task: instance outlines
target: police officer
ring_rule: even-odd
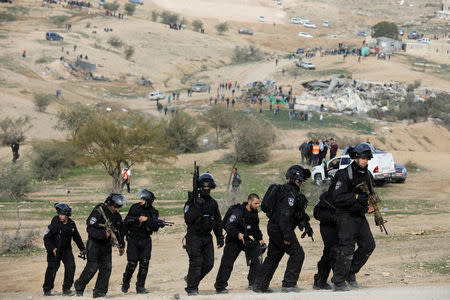
[[[76,291],[77,296],[83,296],[84,290],[86,286],[90,281],[98,270],[98,274],[92,298],[105,297],[108,290],[109,280],[111,274],[112,264],[112,245],[114,241],[111,234],[114,233],[118,241],[119,255],[123,255],[125,246],[123,231],[123,223],[121,215],[118,211],[126,202],[126,198],[120,194],[110,194],[104,203],[97,204],[86,221],[87,225],[88,238],[87,245],[87,263],[79,278],[75,282],[74,286]],[[107,221],[111,222],[111,233],[105,226]],[[105,215],[107,220],[104,219],[103,212]]]
[[[239,191],[240,186],[242,182],[241,176],[240,175],[237,171],[237,169],[235,166],[232,171],[233,175],[232,182],[232,200],[233,204],[234,204]]]
[[[63,295],[71,296],[75,294],[71,289],[73,283],[75,271],[75,263],[71,244],[72,238],[78,247],[82,256],[86,255],[85,247],[74,221],[70,218],[71,214],[71,210],[70,206],[64,203],[56,203],[54,206],[58,215],[54,216],[44,235],[44,244],[47,251],[47,260],[48,264],[45,276],[45,280],[43,286],[44,296],[52,296],[51,290],[53,289],[55,277],[60,265],[61,260],[62,261],[65,269],[63,287]]]
[[[360,183],[365,182],[369,188],[370,192],[373,193],[373,180],[372,176],[368,170],[368,161],[373,157],[370,145],[366,143],[362,143],[353,148],[350,148],[349,153],[350,157],[355,160],[348,167],[339,171],[336,175],[336,184],[333,194],[334,203],[337,209],[337,223],[339,242],[339,251],[336,262],[333,279],[336,291],[348,291],[345,281],[355,288],[359,288],[355,275],[367,261],[369,257],[375,248],[375,243],[368,223],[365,214],[368,210],[368,196],[357,189],[356,186]],[[359,246],[355,252],[355,242]]]
[[[225,230],[227,233],[225,246],[219,270],[217,275],[215,284],[216,292],[220,294],[227,293],[228,280],[232,272],[234,263],[241,251],[245,251],[247,263],[250,259],[250,267],[248,277],[249,287],[252,288],[260,264],[259,257],[261,253],[261,246],[264,247],[265,245],[259,225],[258,208],[260,204],[260,200],[257,194],[252,193],[248,196],[248,200],[244,203],[231,206],[229,210],[231,212],[226,214],[227,220],[223,220]]]
[[[270,282],[280,261],[285,253],[290,256],[288,260],[286,269],[282,283],[282,292],[298,292],[297,283],[304,259],[304,252],[298,241],[294,230],[297,225],[302,230],[306,230],[302,237],[306,234],[312,237],[313,231],[309,223],[309,217],[305,211],[308,202],[306,198],[300,191],[301,184],[311,176],[310,171],[300,164],[295,164],[288,169],[286,173],[286,177],[289,181],[280,188],[277,195],[276,204],[268,222],[268,231],[269,239],[268,254],[256,279],[254,289],[255,292],[269,292],[273,291],[269,287]]]
[[[139,261],[139,270],[137,275],[136,290],[137,294],[145,294],[149,292],[144,286],[147,276],[152,246],[151,234],[159,229],[164,227],[164,223],[159,220],[159,214],[152,204],[155,199],[154,194],[146,189],[142,189],[135,195],[140,198],[140,202],[132,205],[124,221],[125,233],[127,240],[127,258],[128,262],[123,277],[122,288],[122,292],[127,293],[130,286],[130,281]]]
[[[189,267],[188,274],[186,278],[187,286],[185,289],[189,296],[198,295],[198,286],[200,282],[209,272],[212,268],[214,263],[214,250],[211,233],[212,229],[216,237],[218,249],[224,245],[224,238],[222,232],[222,227],[221,216],[219,211],[217,202],[210,196],[210,191],[216,187],[213,176],[208,173],[204,173],[199,176],[198,182],[199,186],[199,193],[198,197],[192,197],[186,203],[184,209],[184,217],[187,225],[186,244],[186,249],[189,256]]]
[[[314,280],[313,289],[319,290],[324,289],[331,290],[331,286],[327,282],[328,277],[331,270],[334,266],[335,259],[338,252],[338,239],[336,209],[332,200],[332,193],[336,185],[335,177],[333,177],[329,189],[320,195],[318,203],[314,206],[314,216],[320,223],[320,231],[324,245],[323,255],[317,264],[318,270],[317,274],[314,275]]]

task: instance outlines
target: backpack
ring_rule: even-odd
[[[278,195],[282,190],[282,185],[278,184],[271,184],[267,190],[265,194],[261,203],[261,209],[267,216],[269,219],[272,215],[275,207],[278,199]]]
[[[238,203],[238,204],[231,205],[228,209],[224,216],[222,220],[222,228],[225,228],[225,226],[227,223],[234,210],[240,206],[241,204]]]

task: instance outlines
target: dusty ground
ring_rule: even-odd
[[[275,78],[279,85],[292,85],[296,96],[302,92],[300,82],[318,77],[300,69],[297,81],[291,76],[281,77],[281,69],[291,69],[294,62],[280,57],[300,47],[335,47],[338,42],[325,37],[338,32],[346,43],[357,45],[363,40],[355,37],[357,30],[364,30],[380,18],[379,10],[404,20],[429,14],[434,10],[420,1],[408,0],[403,8],[394,0],[373,6],[363,1],[303,1],[285,0],[280,7],[270,0],[194,1],[148,1],[136,11],[136,16],[121,19],[104,17],[101,10],[67,10],[58,5],[45,9],[32,0],[16,0],[13,5],[32,8],[27,14],[19,15],[17,21],[1,23],[0,30],[0,98],[2,104],[0,118],[30,115],[33,126],[27,134],[27,140],[21,148],[23,159],[31,153],[30,141],[46,139],[63,139],[63,134],[55,129],[57,111],[68,104],[78,102],[92,105],[99,102],[110,102],[118,107],[155,114],[155,105],[143,97],[150,88],[142,88],[135,84],[142,75],[155,79],[154,89],[167,92],[176,89],[182,89],[199,80],[212,84],[212,93],[219,82],[231,80],[243,84],[256,80]],[[396,161],[403,164],[412,161],[419,165],[421,171],[410,173],[406,183],[387,186],[378,190],[385,202],[383,207],[390,236],[383,236],[370,220],[378,247],[358,278],[364,290],[346,294],[344,299],[450,299],[449,253],[450,235],[449,211],[450,177],[450,136],[447,130],[430,121],[407,126],[400,124],[378,124],[375,136],[365,136],[380,148],[393,152]],[[130,292],[135,299],[154,299],[169,298],[176,293],[183,294],[188,258],[180,243],[185,229],[181,215],[167,218],[177,224],[154,235],[154,246],[148,281],[151,295],[139,297]],[[341,57],[316,57],[311,60],[319,70],[347,69],[354,78],[378,81],[391,80],[409,82],[420,79],[423,86],[449,91],[449,77],[428,69],[425,73],[413,71],[407,57],[393,56],[389,62],[370,58],[359,63],[351,56],[344,63]],[[0,256],[0,299],[40,299],[46,264],[44,254],[39,252],[29,256]],[[311,286],[323,243],[316,233],[316,242],[302,240],[306,257],[298,285],[305,291],[288,299],[328,299],[332,293],[313,292]],[[48,186],[43,184],[34,196],[62,201],[70,198],[63,193],[68,189],[78,189],[86,192],[75,196],[75,201],[97,201],[96,196],[87,192],[94,189],[97,194],[104,190],[105,182],[93,179],[88,181]],[[309,130],[278,131],[277,146],[268,165],[298,161],[297,147]],[[198,18],[205,22],[206,35],[190,31],[172,31],[165,25],[150,21],[151,11],[165,9],[177,12],[191,21]],[[89,61],[97,64],[97,74],[110,77],[113,81],[109,83],[85,81],[81,75],[71,75],[58,59],[61,55],[72,62],[78,54],[89,55]],[[241,256],[237,261],[230,283],[231,295],[214,299],[247,299],[252,293],[245,290],[246,266]],[[266,61],[244,64],[230,64],[233,47],[251,45],[259,46],[265,54]],[[131,298],[120,293],[120,281],[127,259],[114,253],[109,298]],[[172,166],[189,167],[194,159],[209,164],[220,158],[227,149],[179,156]],[[56,89],[62,89],[64,99],[51,103],[46,113],[36,113],[33,103],[33,93],[55,94]],[[222,250],[216,250],[214,269],[199,286],[204,299],[211,298]],[[330,20],[330,28],[307,29],[289,23],[289,17],[307,16],[319,26],[324,19]],[[136,52],[130,62],[124,58],[123,50],[110,47],[107,42],[111,36],[120,36],[125,44],[135,46]],[[188,99],[183,91],[178,106],[193,109],[206,102],[210,94],[197,94]],[[53,23],[49,18],[56,15],[70,15],[71,33]],[[64,42],[45,42],[44,34],[55,29],[65,37]],[[42,235],[48,220],[26,220],[24,228],[38,228]],[[275,290],[279,290],[286,262],[284,258],[272,281]],[[215,32],[214,25],[223,21],[229,22],[230,30],[222,37]],[[2,233],[16,226],[12,216],[0,220]],[[0,147],[0,162],[9,162],[11,155],[9,147]],[[237,35],[238,27],[250,27],[256,34],[252,37]],[[297,35],[299,31],[309,31],[317,37],[311,40],[302,40]],[[356,135],[352,131],[328,129],[339,137]],[[56,279],[56,292],[61,293],[62,269]],[[150,185],[153,178],[138,178],[135,184]],[[254,297],[254,299],[287,299],[285,295]],[[449,64],[450,58],[431,57],[436,63]],[[77,279],[85,263],[77,258]],[[84,220],[78,222],[81,234],[86,238]],[[23,49],[27,49],[27,57],[24,61],[19,57]],[[267,22],[259,23],[257,18],[263,14]],[[277,55],[281,61],[276,68],[273,59]],[[86,296],[91,296],[92,281],[86,291]],[[114,29],[112,33],[103,32],[106,27]],[[314,220],[313,229],[318,232],[318,225]],[[1,13],[6,11],[7,4],[0,8]],[[36,63],[42,57],[46,63]],[[226,170],[220,176],[226,178]]]

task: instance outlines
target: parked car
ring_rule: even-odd
[[[413,30],[411,30],[407,37],[409,39],[418,39],[419,37],[419,33],[418,35],[417,31]]]
[[[328,21],[324,21],[322,24],[322,27],[329,27],[329,22]]]
[[[260,21],[258,22],[264,22],[265,20],[264,16],[259,16],[258,20]]]
[[[310,34],[305,32],[300,32],[298,35],[301,37],[309,38],[313,38],[313,35]]]
[[[209,85],[205,83],[198,83],[191,87],[191,88],[193,92],[207,92],[209,88]]]
[[[356,34],[359,36],[367,37],[366,36],[368,35],[366,31],[360,31]]]
[[[0,3],[12,3],[12,0],[0,0]]]
[[[428,38],[422,38],[416,41],[419,43],[429,44],[430,43],[430,39]]]
[[[309,28],[315,28],[318,27],[314,24],[310,23],[306,23],[305,22],[304,27]]]
[[[406,168],[402,165],[397,163],[395,163],[395,172],[391,174],[391,177],[390,181],[392,182],[399,183],[403,183],[406,181],[407,177],[407,172]]]
[[[310,62],[301,62],[300,65],[301,68],[312,70],[315,70],[315,65]]]
[[[301,24],[301,19],[299,18],[291,18],[291,23],[296,24]]]
[[[375,183],[377,185],[383,185],[392,180],[392,174],[395,172],[394,161],[392,154],[380,150],[376,150],[371,146],[373,157],[369,162],[368,169],[374,177]],[[313,167],[311,177],[317,185],[322,185],[324,181],[329,180],[337,172],[333,170],[343,169],[348,166],[352,161],[348,154],[348,146],[344,150],[343,155],[334,158],[328,162],[323,161],[321,165]],[[329,167],[333,166],[333,168]]]
[[[304,52],[304,48],[299,48],[296,50],[296,54],[303,54]]]
[[[339,37],[339,35],[335,34],[331,35],[327,38],[332,39],[338,39]]]
[[[129,0],[127,1],[131,3],[143,5],[145,3],[141,0]]]
[[[147,98],[149,98],[151,100],[156,100],[165,99],[165,96],[163,92],[157,91],[153,91],[155,92],[150,92],[147,94]]]
[[[402,29],[398,29],[398,34],[401,36],[405,35],[404,34],[404,30]]]
[[[64,38],[59,34],[55,32],[47,32],[46,35],[46,40],[63,40]]]
[[[240,28],[238,31],[239,34],[253,35],[253,31],[249,30],[251,29],[244,28]]]

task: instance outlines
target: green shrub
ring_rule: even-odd
[[[25,132],[32,127],[29,116],[24,116],[16,119],[12,119],[8,117],[0,121],[0,140],[3,145],[10,145],[17,140],[21,141],[25,141]]]
[[[45,112],[47,108],[50,103],[52,96],[51,96],[47,94],[35,94],[34,97],[35,105],[38,112]]]
[[[203,27],[203,22],[200,20],[194,20],[192,23],[192,25],[194,29],[194,31],[200,31]]]
[[[119,37],[115,36],[111,37],[108,41],[108,44],[115,48],[121,48],[123,46],[123,42],[122,41]]]
[[[225,32],[228,31],[229,28],[227,23],[225,22],[217,24],[215,28],[216,28],[217,32],[221,35]]]
[[[174,24],[178,22],[179,16],[178,14],[167,12],[169,11],[165,11],[160,14],[161,19],[161,23],[169,25],[170,24]]]
[[[156,11],[152,11],[152,15],[151,18],[153,22],[156,22],[159,16],[159,13]]]
[[[126,3],[124,7],[125,10],[128,15],[131,16],[133,15],[136,9],[136,5],[133,3]]]
[[[232,61],[236,63],[243,63],[247,62],[258,61],[263,59],[263,53],[257,48],[251,45],[247,47],[242,47],[236,46],[233,53]]]
[[[31,162],[31,169],[34,177],[43,180],[60,177],[63,173],[64,169],[75,165],[75,161],[78,155],[73,146],[72,146],[65,142],[55,141],[46,141],[44,142],[40,142],[33,145],[33,156]]]
[[[197,151],[199,146],[199,140],[200,136],[204,133],[204,129],[199,125],[195,119],[188,114],[181,111],[176,111],[171,117],[167,125],[165,130],[166,136],[170,141],[170,149],[174,150],[177,153],[184,153]]]
[[[392,22],[383,21],[376,24],[372,27],[372,36],[373,38],[380,37],[386,37],[394,39],[398,39],[398,28],[396,24]]]
[[[124,52],[126,60],[130,60],[133,55],[134,55],[135,49],[134,47],[129,45],[130,46],[127,46]]]

